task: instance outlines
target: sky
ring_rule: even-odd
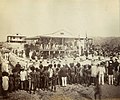
[[[107,37],[115,36],[116,37],[120,36],[120,8],[120,4],[119,0],[0,0],[0,41],[5,41],[7,35],[15,35],[13,34],[19,33],[28,37],[32,36],[36,36],[42,34],[48,34],[62,29],[75,35],[85,36],[86,34],[91,37],[91,36],[96,37],[96,36]]]

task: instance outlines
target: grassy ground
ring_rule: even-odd
[[[21,90],[9,94],[9,98],[4,100],[94,100],[94,91],[93,86],[88,87],[84,87],[80,85],[69,85],[66,87],[57,87],[57,92],[53,92],[47,91],[37,90],[35,94],[30,94],[25,91]],[[102,100],[120,100],[120,86],[112,86],[105,84],[106,85],[102,86]],[[2,100],[2,96],[0,99]]]

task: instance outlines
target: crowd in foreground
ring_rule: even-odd
[[[106,83],[110,85],[114,85],[118,86],[120,82],[120,66],[117,57],[111,57],[109,58],[111,59],[102,61],[101,59],[93,60],[88,60],[88,59],[84,61],[84,64],[81,64],[81,62],[71,62],[65,61],[65,63],[63,65],[61,61],[60,61],[56,63],[56,61],[52,62],[48,60],[48,62],[46,59],[46,64],[42,64],[44,63],[41,61],[36,61],[30,60],[29,65],[27,68],[24,66],[20,66],[22,65],[18,62],[14,67],[13,66],[12,73],[9,73],[5,71],[1,72],[0,79],[0,85],[3,95],[3,97],[6,97],[8,92],[11,92],[20,90],[24,90],[31,94],[32,93],[34,93],[39,90],[44,91],[49,91],[56,92],[58,87],[60,86],[65,87],[68,85],[66,84],[80,84],[86,87],[90,87],[88,86],[93,85],[96,87],[95,97],[95,99],[97,94],[100,94],[99,87],[99,85],[103,85]],[[91,63],[92,64],[88,64],[87,61],[90,61]],[[1,63],[1,68],[4,67]],[[36,62],[40,64],[38,64],[36,66]]]

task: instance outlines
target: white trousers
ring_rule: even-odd
[[[67,86],[67,77],[62,77],[62,86]]]
[[[104,74],[99,74],[99,84],[105,85],[104,84]]]
[[[109,76],[109,85],[113,85],[113,75],[109,75],[108,78]]]

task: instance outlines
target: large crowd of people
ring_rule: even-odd
[[[0,70],[0,87],[2,91],[0,91],[2,94],[3,92],[3,96],[6,97],[7,93],[19,90],[24,90],[28,92],[29,93],[35,93],[35,92],[40,90],[43,91],[51,91],[56,92],[59,87],[59,86],[66,87],[69,83],[69,85],[76,84],[80,84],[86,87],[88,87],[91,85],[98,86],[98,84],[101,85],[107,84],[116,86],[120,85],[120,67],[119,58],[114,55],[115,56],[111,56],[107,57],[110,59],[103,58],[105,59],[101,59],[100,60],[101,56],[98,57],[98,59],[90,59],[88,58],[83,61],[83,59],[77,60],[77,58],[72,58],[72,61],[68,61],[70,60],[66,58],[56,59],[58,58],[52,59],[43,60],[30,59],[28,64],[23,66],[20,62],[16,62],[18,63],[16,65],[12,67],[12,71],[10,74],[9,71],[4,71]],[[1,69],[5,66],[1,61],[0,66]]]

